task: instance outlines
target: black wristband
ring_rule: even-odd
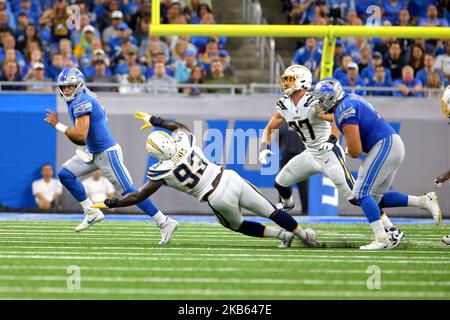
[[[335,144],[336,144],[336,143],[338,140],[336,136],[332,134],[329,136],[327,143],[328,142]]]
[[[270,149],[270,144],[266,143],[267,142],[262,142],[260,145],[260,151],[267,149]]]
[[[150,119],[150,123],[154,126],[162,127],[160,126],[163,124],[164,120],[160,117],[158,117],[152,116]]]
[[[104,202],[104,203],[107,207],[112,208],[117,207],[117,204],[119,199],[114,198],[112,199],[106,199]]]

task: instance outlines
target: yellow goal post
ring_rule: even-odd
[[[188,24],[179,25],[173,24],[160,24],[160,0],[152,0],[152,11],[151,22],[149,30],[150,35],[167,36],[173,35],[184,36],[216,36],[239,37],[318,37],[324,38],[324,44],[321,65],[321,70],[320,79],[332,77],[334,58],[335,38],[355,37],[374,38],[392,37],[406,39],[420,38],[435,39],[450,39],[450,28],[442,27],[421,27],[413,26],[409,27],[391,26],[347,26],[327,25],[323,26],[303,25],[261,25],[239,24],[220,24],[210,25],[198,24],[194,25]]]

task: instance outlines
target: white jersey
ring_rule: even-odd
[[[195,137],[189,132],[180,128],[172,134],[177,147],[177,153],[171,159],[158,162],[150,167],[147,174],[148,178],[152,180],[164,180],[167,185],[173,188],[193,196],[200,200],[208,191],[212,190],[212,183],[216,177],[220,172],[220,166],[209,161],[203,153],[202,150],[195,145]]]
[[[278,100],[276,109],[289,126],[296,131],[308,150],[314,153],[318,152],[319,146],[323,143],[327,141],[331,133],[331,123],[316,116],[316,111],[315,106],[317,102],[313,101],[311,92],[307,92],[298,102],[297,106],[295,106],[290,97],[282,97]]]

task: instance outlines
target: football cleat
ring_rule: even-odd
[[[289,232],[283,232],[283,239],[281,239],[281,244],[277,247],[282,248],[289,248],[291,245],[294,238],[295,237],[293,233]]]
[[[377,238],[372,242],[367,245],[363,246],[360,247],[360,250],[372,251],[373,250],[384,250],[391,249],[397,247],[400,243],[400,241],[394,242],[396,241],[391,241],[389,237],[386,236],[386,238]]]
[[[450,246],[450,235],[447,235],[443,237],[442,240],[442,241],[445,245]]]
[[[387,228],[385,230],[390,240],[393,244],[393,247],[395,247],[399,245],[401,241],[404,237],[404,233],[401,230],[394,226]]]
[[[319,243],[316,240],[316,234],[314,231],[314,230],[308,228],[308,229],[303,230],[305,231],[303,236],[300,237],[300,239],[305,246],[310,248],[314,248],[319,247]]]
[[[423,195],[421,196],[420,201],[420,207],[427,210],[431,213],[432,216],[436,225],[440,225],[442,218],[442,212],[439,205],[438,201],[438,197],[436,193],[437,192],[430,192]]]
[[[295,207],[295,203],[293,200],[292,202],[286,205],[283,203],[282,202],[278,203],[275,205],[278,210],[290,211],[291,210]]]
[[[85,210],[84,215],[85,215],[83,220],[75,229],[76,232],[80,232],[85,230],[89,228],[94,224],[103,220],[104,220],[104,215],[101,210],[97,209],[90,208]]]
[[[161,234],[161,241],[158,243],[164,245],[169,244],[174,232],[176,231],[178,226],[178,222],[173,219],[169,218],[168,216],[165,222],[161,224],[157,224],[160,230]]]

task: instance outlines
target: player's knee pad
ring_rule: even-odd
[[[77,178],[72,172],[67,169],[63,167],[63,168],[59,170],[58,175],[60,181],[63,185],[67,185],[67,184],[72,182],[76,180]]]

